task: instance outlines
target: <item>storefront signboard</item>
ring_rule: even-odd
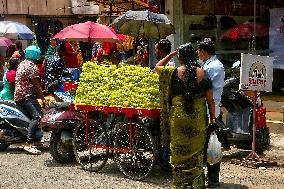
[[[241,62],[240,83],[240,89],[244,90],[259,91],[265,91],[270,92],[272,91],[273,71],[273,64],[274,58],[272,57],[247,54],[242,53],[241,56]]]
[[[95,4],[92,2],[87,2],[87,0],[71,0],[72,5],[71,9],[72,7],[72,13],[75,14],[99,14],[99,6]]]

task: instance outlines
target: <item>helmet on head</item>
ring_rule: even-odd
[[[39,60],[41,57],[41,51],[39,47],[34,45],[30,45],[32,46],[28,46],[25,50],[25,57],[26,59],[35,60]]]

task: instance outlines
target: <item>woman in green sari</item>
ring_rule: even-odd
[[[163,59],[157,63],[155,70],[160,76],[161,110],[161,143],[166,148],[170,148],[171,152],[170,162],[172,167],[173,175],[173,188],[185,188],[189,187],[196,188],[205,188],[204,177],[203,164],[204,142],[205,144],[207,126],[206,121],[206,109],[205,98],[207,101],[209,106],[210,118],[211,123],[215,121],[215,113],[213,96],[211,82],[205,79],[204,78],[204,70],[197,65],[194,61],[195,60],[194,56],[195,52],[190,42],[179,47],[177,51],[173,51]],[[169,66],[165,66],[173,57],[177,55],[177,53],[180,66],[176,68]]]

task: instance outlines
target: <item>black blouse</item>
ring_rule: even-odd
[[[172,84],[172,92],[173,96],[182,95],[185,93],[184,90],[185,86],[184,88],[185,83],[178,77],[178,73],[176,68],[174,72],[173,71]],[[210,80],[208,79],[203,79],[202,81],[197,84],[197,90],[196,95],[200,95],[204,94],[205,91],[212,89],[212,84]]]

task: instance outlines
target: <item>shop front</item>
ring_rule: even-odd
[[[230,68],[234,62],[239,61],[242,53],[248,53],[262,55],[272,56],[276,58],[274,65],[274,71],[278,76],[278,72],[283,73],[284,67],[284,58],[281,58],[281,50],[283,46],[281,42],[284,38],[281,19],[281,15],[284,15],[284,2],[279,0],[275,1],[253,0],[232,0],[228,1],[218,0],[204,0],[200,1],[186,0],[182,0],[171,4],[168,0],[167,2],[166,13],[171,9],[171,5],[173,6],[172,10],[174,11],[172,15],[176,31],[179,36],[175,35],[174,37],[176,42],[184,43],[190,41],[194,43],[205,37],[210,37],[215,41],[216,47],[216,53],[221,61],[224,63],[225,67]],[[275,76],[273,84],[278,87],[279,83],[279,77]],[[254,27],[256,27],[255,33],[254,31]],[[175,47],[179,44],[175,43]]]

